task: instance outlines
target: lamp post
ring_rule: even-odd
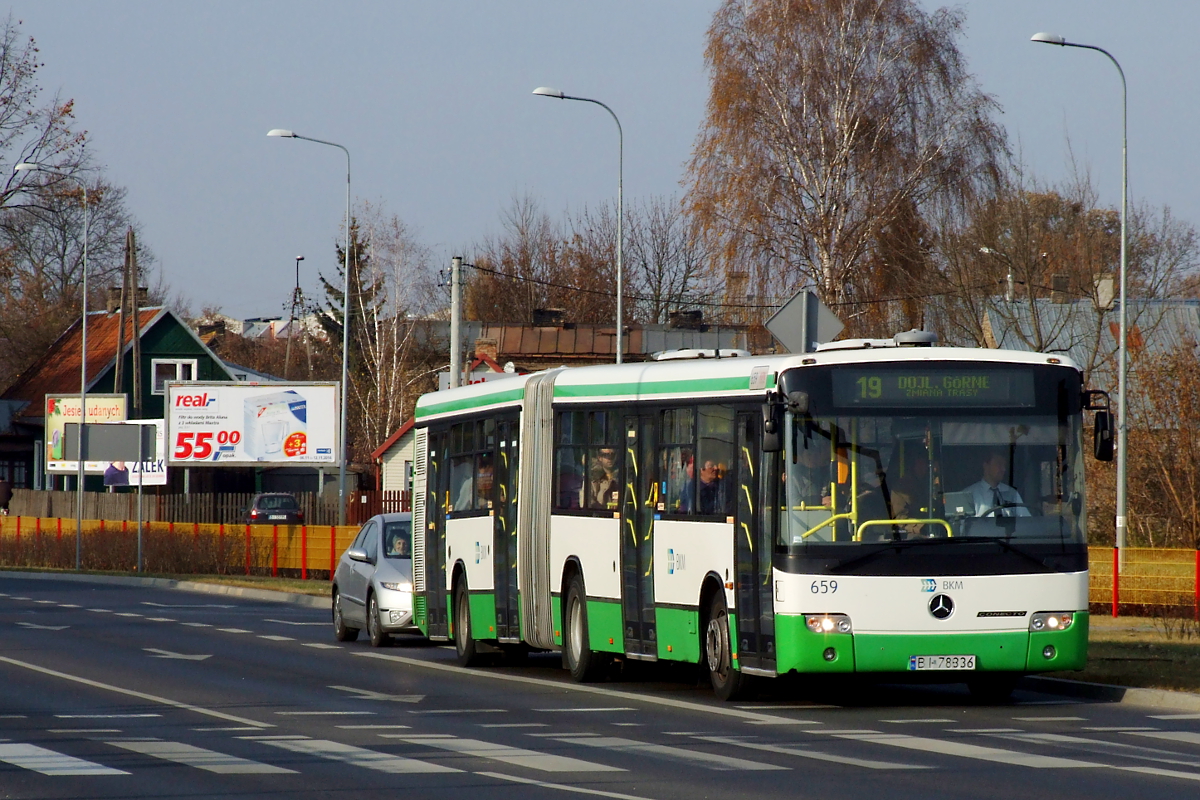
[[[343,332],[340,400],[340,445],[338,525],[345,525],[346,515],[346,471],[347,449],[347,396],[349,335],[351,312],[351,305],[349,281],[351,251],[350,246],[350,155],[347,148],[339,144],[296,134],[292,131],[284,129],[272,129],[266,136],[299,139],[338,148],[345,154],[347,167],[346,186],[345,234],[346,238],[343,283]]]
[[[617,125],[618,135],[618,186],[617,233],[616,298],[616,364],[623,363],[623,131],[618,117],[609,106],[599,100],[565,95],[561,90],[546,87],[539,87],[532,91],[534,95],[585,102],[601,106],[611,115]]]
[[[1119,331],[1118,364],[1118,418],[1115,535],[1118,552],[1123,555],[1125,546],[1127,523],[1127,385],[1128,360],[1127,345],[1127,195],[1127,86],[1123,69],[1112,54],[1098,46],[1068,42],[1064,37],[1052,33],[1040,32],[1030,38],[1033,42],[1098,51],[1107,57],[1117,69],[1121,79],[1122,89],[1122,197],[1120,219]]]
[[[78,572],[81,568],[82,518],[84,494],[86,423],[87,367],[88,261],[89,212],[87,186],[83,181],[73,175],[55,170],[34,162],[22,162],[15,165],[14,172],[37,171],[45,172],[60,178],[71,180],[79,186],[82,192],[83,218],[81,343],[80,390],[81,414],[77,460],[77,484],[76,545],[75,568]]]

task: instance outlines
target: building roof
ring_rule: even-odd
[[[388,450],[407,433],[413,428],[415,421],[415,417],[410,417],[407,421],[382,444],[371,454],[372,462],[381,459]]]

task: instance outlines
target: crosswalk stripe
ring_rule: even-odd
[[[260,740],[264,743],[294,752],[343,762],[359,767],[387,773],[404,774],[461,772],[462,770],[409,758],[401,757],[327,740],[313,739]],[[258,737],[242,737],[250,740]]]
[[[784,770],[789,768],[770,764],[714,754],[692,751],[676,747],[651,744],[625,738],[600,736],[588,737],[562,736],[554,739],[569,744],[576,744],[661,757],[669,760],[678,761],[718,771],[742,770],[751,771]]]
[[[649,800],[643,797],[585,787],[563,784],[544,782],[502,773],[481,771],[476,774],[495,779],[569,792],[609,798],[616,800]]]
[[[125,771],[104,766],[93,762],[63,754],[31,744],[19,743],[0,743],[0,761],[22,768],[52,776],[63,775],[83,776],[114,775],[125,775],[130,773]]]
[[[912,764],[871,760],[820,752],[797,745],[778,745],[743,741],[734,738],[718,736],[695,736],[694,738],[719,744],[736,746],[768,752],[789,755],[847,765],[881,770],[894,769],[929,769],[933,767]]]
[[[414,737],[401,734],[387,737],[463,754],[497,761],[511,765],[549,772],[601,772],[626,771],[620,768],[604,765],[569,757],[549,754],[475,739]]]
[[[293,770],[238,757],[183,743],[155,740],[127,741],[108,741],[107,744],[156,758],[220,774],[292,774]]]
[[[1035,768],[1076,768],[1105,766],[1101,764],[1051,756],[1044,756],[972,744],[899,734],[871,733],[839,734],[839,738],[880,744],[932,753]]]
[[[1194,744],[1200,744],[1200,733],[1189,731],[1128,731],[1129,735],[1133,735]]]
[[[1165,763],[1187,766],[1197,766],[1195,760],[1183,760],[1171,757],[1182,755],[1176,752],[1122,743],[1058,734],[1025,733],[1006,735],[999,737],[1039,744],[1048,744],[1083,749],[1099,755],[1122,755]]]

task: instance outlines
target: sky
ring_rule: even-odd
[[[266,137],[274,127],[338,143],[350,150],[352,198],[379,204],[409,224],[440,266],[501,229],[501,214],[517,196],[531,195],[552,216],[615,200],[618,170],[616,125],[601,107],[531,95],[538,85],[604,101],[619,116],[624,133],[625,205],[658,195],[678,195],[709,91],[702,50],[716,0],[608,0],[601,2],[446,0],[435,2],[158,2],[58,0],[18,0],[9,9],[40,46],[44,92],[75,99],[78,127],[89,131],[90,149],[110,182],[128,187],[127,205],[139,221],[164,283],[194,311],[213,306],[236,318],[284,315],[295,277],[295,257],[302,254],[301,286],[314,295],[319,271],[333,276],[345,207],[346,158],[340,150],[299,140]],[[1179,0],[1137,4],[1112,0],[976,0],[956,5],[967,13],[961,49],[980,86],[1001,104],[999,119],[1031,175],[1048,185],[1069,180],[1075,171],[1089,172],[1104,205],[1119,204],[1121,180],[1121,83],[1116,69],[1101,53],[1029,42],[1034,32],[1049,31],[1109,50],[1121,63],[1128,82],[1129,181],[1131,202],[1170,207],[1177,218],[1200,226],[1200,198],[1193,187],[1199,159],[1189,143],[1199,114],[1190,94],[1200,61],[1193,34],[1200,26],[1200,4]]]

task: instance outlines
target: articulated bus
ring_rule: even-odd
[[[493,652],[559,651],[574,680],[599,680],[614,659],[685,661],[706,666],[719,698],[744,697],[759,678],[788,674],[875,673],[919,681],[964,682],[980,697],[1006,698],[1021,675],[1083,668],[1089,634],[1083,431],[1086,411],[1095,411],[1095,458],[1112,458],[1112,421],[1106,393],[1084,391],[1079,367],[1066,356],[937,346],[933,335],[914,330],[890,340],[852,340],[796,355],[678,358],[668,354],[653,362],[557,369],[423,395],[417,405],[413,525],[415,620],[431,640],[454,640],[460,663],[468,665]]]

